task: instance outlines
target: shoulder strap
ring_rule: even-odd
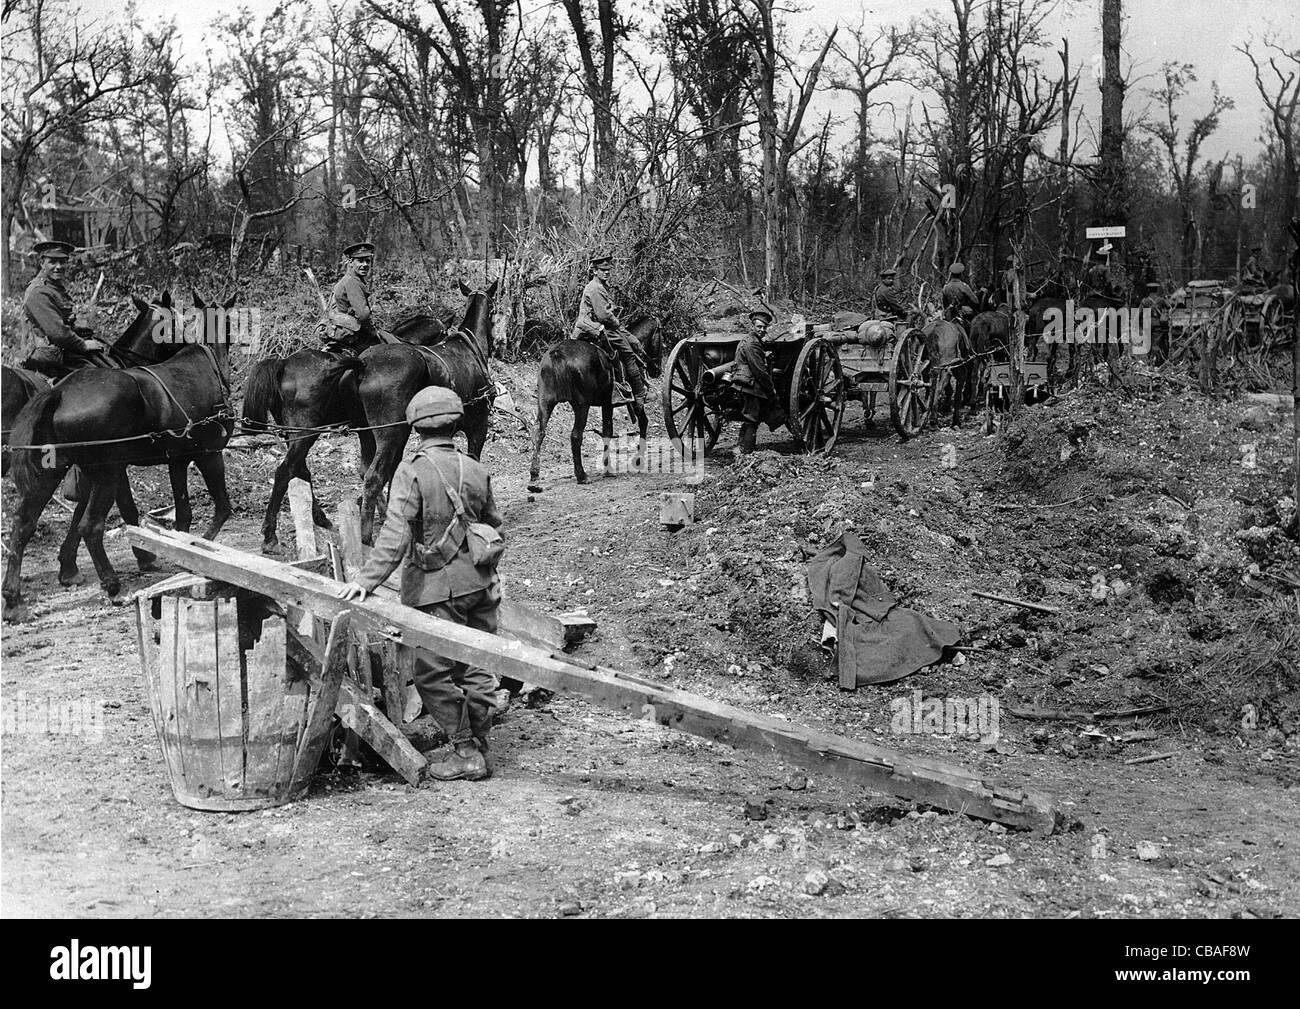
[[[433,460],[426,452],[416,452],[416,458],[424,458],[428,464],[428,468],[432,470],[442,484],[454,511],[453,519],[447,526],[435,547],[439,549],[447,542],[457,524],[468,526],[468,518],[465,512],[461,495],[457,490],[453,490],[443,477]],[[458,484],[463,490],[463,457],[457,451],[458,467]]]

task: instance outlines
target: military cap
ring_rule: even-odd
[[[879,271],[878,276],[883,279],[893,278],[897,276],[897,270],[893,268],[887,268]]]
[[[763,309],[756,309],[748,313],[748,317],[751,321],[761,319],[766,323],[770,325],[774,320],[772,313]]]
[[[74,250],[74,246],[68,243],[59,241],[46,241],[34,244],[33,251],[39,256],[54,259],[68,259]]]
[[[408,403],[405,413],[406,421],[418,429],[425,428],[442,428],[449,427],[462,417],[464,410],[462,401],[456,393],[444,387],[430,386],[418,391]]]
[[[965,271],[964,263],[959,262],[955,262],[950,267],[948,272],[950,276],[961,276]]]
[[[593,255],[590,261],[592,267],[597,267],[603,264],[610,264],[613,260],[613,256],[606,251],[600,251]]]
[[[1251,245],[1251,252],[1257,252],[1262,251],[1263,247],[1261,244]]]
[[[352,259],[361,258],[374,258],[375,248],[374,243],[362,242],[348,246],[344,251],[345,256]]]

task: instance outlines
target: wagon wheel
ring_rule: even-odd
[[[1245,307],[1240,300],[1234,298],[1227,307],[1225,322],[1225,338],[1221,353],[1235,356],[1236,352],[1249,346],[1248,331],[1248,321]]]
[[[679,444],[684,438],[702,442],[706,453],[714,447],[724,423],[718,407],[709,401],[703,385],[703,371],[698,346],[688,338],[679,342],[670,353],[662,386],[662,408],[665,427],[672,441]]]
[[[837,441],[845,406],[845,383],[841,364],[835,350],[821,339],[812,339],[803,346],[795,362],[790,383],[788,425],[801,449],[811,453],[828,453]]]
[[[1275,295],[1269,295],[1261,308],[1260,319],[1261,344],[1266,351],[1285,345],[1289,338],[1289,327],[1281,300]]]
[[[925,336],[919,330],[911,329],[896,345],[889,376],[890,412],[892,423],[902,438],[912,437],[923,429],[933,408],[937,385],[934,358]]]

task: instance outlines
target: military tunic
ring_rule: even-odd
[[[966,314],[966,310],[975,311],[978,307],[978,299],[970,286],[963,281],[955,279],[950,279],[943,288],[941,294],[942,305],[946,309],[956,309],[959,316]]]
[[[903,301],[901,293],[893,287],[882,284],[876,290],[874,297],[875,308],[885,317],[899,319],[906,318],[910,310],[909,306]]]
[[[613,309],[613,298],[602,279],[594,276],[584,287],[578,316],[570,338],[576,340],[597,341],[603,332],[622,363],[634,396],[640,398],[644,396],[645,380],[642,370],[640,349],[623,326],[622,322]]]
[[[76,326],[73,302],[63,283],[38,275],[28,286],[24,294],[23,303],[24,312],[33,330],[59,352],[62,367],[73,370],[94,364],[81,333],[89,331]]]
[[[370,557],[355,581],[371,592],[402,562],[401,603],[486,633],[496,633],[501,592],[495,567],[476,567],[471,560],[463,529],[453,532],[461,538],[455,556],[439,571],[426,572],[414,563],[411,550],[414,536],[432,547],[456,518],[446,486],[458,487],[468,522],[482,522],[499,529],[503,521],[494,500],[489,474],[479,462],[460,454],[449,436],[423,436],[414,459],[400,464],[392,481],[386,518]],[[496,678],[486,669],[417,649],[413,678],[426,708],[456,745],[477,739],[485,746],[495,706]]]
[[[359,346],[377,343],[379,339],[373,320],[369,300],[369,290],[364,281],[349,270],[339,280],[333,288],[329,305],[331,317],[336,314],[350,317],[358,323],[359,328],[355,333],[343,326],[331,322],[328,328],[331,335],[326,342],[330,349],[351,349]]]
[[[744,394],[742,413],[746,421],[756,424],[766,419],[772,428],[784,423],[785,417],[779,403],[779,398],[770,374],[762,342],[754,333],[744,335],[736,349],[732,374],[732,385]]]

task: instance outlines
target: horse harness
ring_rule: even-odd
[[[480,402],[491,400],[495,397],[495,387],[492,382],[489,362],[471,333],[461,327],[448,330],[443,342],[452,338],[458,338],[468,346],[475,360],[481,366],[486,382],[475,390],[473,397],[462,404],[466,409]],[[451,370],[445,360],[434,347],[409,344],[423,355],[430,366],[435,360],[450,378]]]
[[[180,412],[185,421],[185,430],[187,434],[191,429],[221,419],[217,417],[204,418],[196,423],[172,391],[165,380],[154,370],[154,366],[140,365],[130,369],[123,369],[125,374],[135,383],[142,398],[145,390],[141,387],[139,377],[131,372],[138,371],[146,372],[154,380]],[[207,356],[217,376],[223,392],[223,406],[228,412],[231,389],[229,380],[223,372],[211,347],[204,344],[196,344]]]

